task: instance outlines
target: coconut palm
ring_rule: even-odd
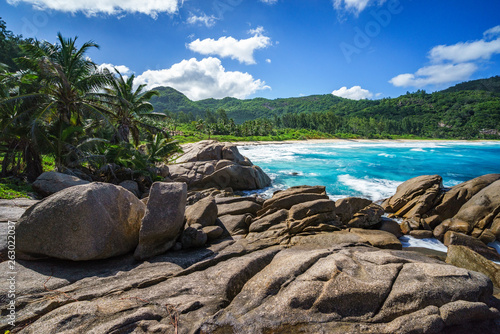
[[[62,139],[64,130],[68,127],[81,125],[83,119],[88,117],[101,118],[109,113],[100,102],[97,95],[99,90],[112,83],[113,79],[108,71],[100,71],[96,65],[85,54],[91,49],[100,47],[92,42],[86,42],[80,48],[76,48],[77,37],[66,39],[59,32],[57,44],[36,41],[31,44],[26,44],[21,47],[26,56],[16,59],[26,75],[36,76],[39,83],[39,89],[7,100],[7,103],[21,99],[26,100],[36,98],[36,104],[25,111],[30,114],[30,119],[33,127],[42,124],[52,124],[60,140],[51,141],[52,151],[56,158],[56,164],[58,168],[62,167],[66,147]]]
[[[131,136],[134,144],[137,148],[140,142],[140,127],[157,132],[163,131],[145,123],[140,120],[144,117],[167,117],[162,113],[155,113],[153,105],[148,102],[153,96],[158,96],[160,92],[153,90],[145,91],[146,84],[140,85],[135,88],[134,85],[135,74],[128,77],[124,76],[115,68],[116,76],[109,88],[105,88],[106,94],[100,94],[102,100],[107,102],[110,107],[111,113],[111,118],[117,125],[116,133],[113,139],[115,143],[123,142],[130,143],[129,137]]]

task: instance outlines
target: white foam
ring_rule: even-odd
[[[406,235],[400,238],[399,239],[403,247],[418,247],[431,249],[447,253],[447,248],[443,243],[436,239],[432,238],[422,239],[418,239],[408,235]]]
[[[420,147],[416,148],[414,148],[409,151],[422,152],[427,152],[427,151]]]
[[[380,156],[390,158],[395,158],[395,155],[386,153],[381,153],[377,155]]]
[[[398,181],[382,179],[375,179],[363,178],[365,179],[356,178],[348,174],[344,175],[338,175],[338,181],[352,189],[362,194],[362,196],[370,199],[373,201],[375,201],[387,198],[391,196],[395,193],[397,188],[402,182]]]

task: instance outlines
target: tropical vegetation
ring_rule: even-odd
[[[0,44],[3,48],[0,53],[0,111],[0,156],[1,164],[0,177],[4,179],[21,176],[32,183],[44,170],[44,161],[53,161],[56,170],[88,179],[118,183],[126,179],[134,179],[145,187],[158,178],[156,165],[168,161],[169,157],[180,149],[177,142],[168,137],[168,131],[150,123],[152,119],[165,116],[153,112],[153,106],[147,101],[158,92],[145,90],[145,85],[134,86],[134,76],[125,77],[117,71],[113,72],[98,67],[88,56],[89,50],[100,47],[92,41],[83,43],[79,47],[77,38],[66,38],[59,34],[57,43],[53,44],[45,41],[25,40],[7,31],[4,22],[0,20]]]

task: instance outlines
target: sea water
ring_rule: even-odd
[[[270,197],[274,191],[298,185],[323,185],[332,200],[353,196],[368,198],[376,202],[392,196],[396,191],[398,185],[411,178],[422,175],[442,175],[444,187],[450,187],[485,174],[500,173],[500,142],[492,141],[471,142],[449,141],[360,141],[350,141],[344,140],[327,143],[295,143],[239,146],[240,152],[265,171],[273,181],[271,187],[258,191],[263,197]],[[435,239],[419,240],[406,236],[401,240],[404,246],[424,247],[446,251],[446,247]],[[500,249],[498,242],[494,246]]]

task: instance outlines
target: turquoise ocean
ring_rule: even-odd
[[[437,174],[443,177],[444,187],[450,187],[485,174],[500,173],[500,142],[492,141],[471,142],[451,141],[354,141],[342,140],[328,143],[301,142],[281,144],[239,146],[240,152],[265,171],[272,179],[271,187],[257,192],[266,197],[270,197],[274,191],[298,185],[323,185],[332,200],[353,196],[368,198],[374,201],[380,201],[394,194],[398,185],[407,180],[416,176]],[[435,240],[418,240],[405,236],[402,241],[404,246],[421,246],[446,251],[446,247]],[[497,241],[494,246],[500,250],[500,245]]]

